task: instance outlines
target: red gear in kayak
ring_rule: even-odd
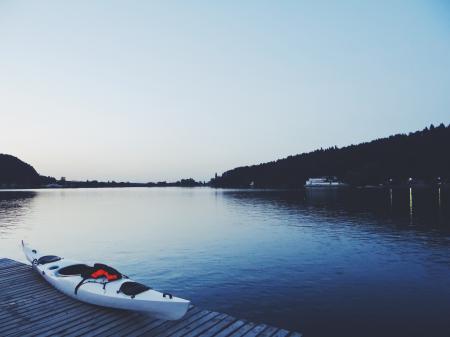
[[[91,277],[95,279],[99,278],[103,276],[104,277],[109,281],[117,280],[118,279],[118,275],[113,274],[109,274],[108,272],[103,269],[100,269],[91,274]]]

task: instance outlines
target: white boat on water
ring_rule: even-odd
[[[21,241],[24,254],[33,267],[44,279],[61,292],[75,299],[92,304],[113,308],[145,312],[157,318],[168,320],[176,320],[182,318],[188,310],[190,302],[184,299],[178,298],[168,293],[163,293],[156,291],[145,285],[136,282],[111,267],[98,263],[90,265],[52,255],[44,254]]]
[[[340,181],[335,177],[319,177],[317,178],[311,178],[307,180],[305,184],[305,188],[331,188],[344,187],[348,186],[348,185]]]

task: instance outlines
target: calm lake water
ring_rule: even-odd
[[[101,189],[10,191],[0,191],[0,256],[24,261],[19,244],[24,239],[50,253],[86,261],[103,262],[113,265],[126,274],[159,290],[166,290],[185,298],[202,307],[303,332],[305,337],[330,336],[450,336],[450,192],[436,189],[408,190],[277,191],[273,190],[218,190],[206,188],[132,188],[128,189]]]

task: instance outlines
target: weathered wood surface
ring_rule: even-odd
[[[166,321],[156,319],[144,314],[104,308],[82,303],[62,294],[53,288],[27,265],[10,259],[0,259],[0,336],[4,337],[23,336],[149,336],[194,337],[198,336],[207,337],[257,337],[300,337],[299,333],[238,319],[222,313],[204,310],[192,305],[185,317],[177,321]]]

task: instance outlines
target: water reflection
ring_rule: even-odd
[[[264,207],[269,207],[270,211],[282,209],[311,214],[315,216],[339,216],[357,220],[359,216],[366,220],[370,216],[375,219],[388,219],[394,224],[401,226],[410,224],[425,227],[450,227],[450,223],[448,199],[448,189],[445,194],[440,189],[409,189],[389,189],[387,198],[385,189],[334,189],[288,190],[284,191],[278,190],[235,190],[223,191],[224,196],[231,199],[230,203],[246,205],[261,205],[264,212]]]
[[[439,186],[438,191],[438,203],[440,209],[441,207],[441,189]]]
[[[393,206],[393,189],[391,188],[389,190],[390,202],[391,210]]]
[[[0,239],[5,236],[10,232],[16,230],[18,226],[23,225],[23,217],[29,213],[32,206],[32,202],[36,195],[36,192],[32,191],[0,191]]]
[[[412,188],[409,188],[409,207],[410,221],[410,225],[413,225],[413,199]]]
[[[259,223],[267,231],[274,233],[278,230],[288,231],[293,243],[288,238],[278,241],[284,248],[263,247],[279,256],[290,256],[289,260],[277,259],[278,264],[289,270],[289,274],[283,273],[283,268],[277,268],[276,273],[293,282],[285,285],[292,296],[299,296],[295,301],[279,295],[291,309],[281,318],[272,312],[273,317],[278,317],[279,325],[294,327],[292,321],[299,321],[299,328],[309,336],[343,335],[352,336],[375,336],[384,334],[399,336],[447,336],[450,327],[445,317],[450,308],[450,293],[447,286],[450,279],[450,232],[448,190],[404,188],[387,190],[379,189],[282,191],[268,190],[223,191],[224,197],[232,209],[243,217]],[[271,265],[267,273],[275,272],[275,267]],[[410,320],[411,316],[417,318],[413,325]],[[271,312],[270,308],[264,307],[265,312]],[[325,320],[330,327],[322,326]],[[296,229],[289,232],[288,227]]]
[[[198,306],[228,313],[232,315],[301,331],[307,336],[373,336],[388,335],[403,336],[449,336],[440,332],[450,330],[447,316],[450,311],[450,256],[449,191],[435,189],[287,190],[232,190],[165,188],[131,189],[51,190],[6,195],[0,201],[0,223],[2,227],[13,226],[1,236],[0,256],[23,259],[19,245],[20,239],[24,238],[55,253],[86,261],[96,260],[109,263],[131,276],[160,290],[168,290],[193,301]]]

